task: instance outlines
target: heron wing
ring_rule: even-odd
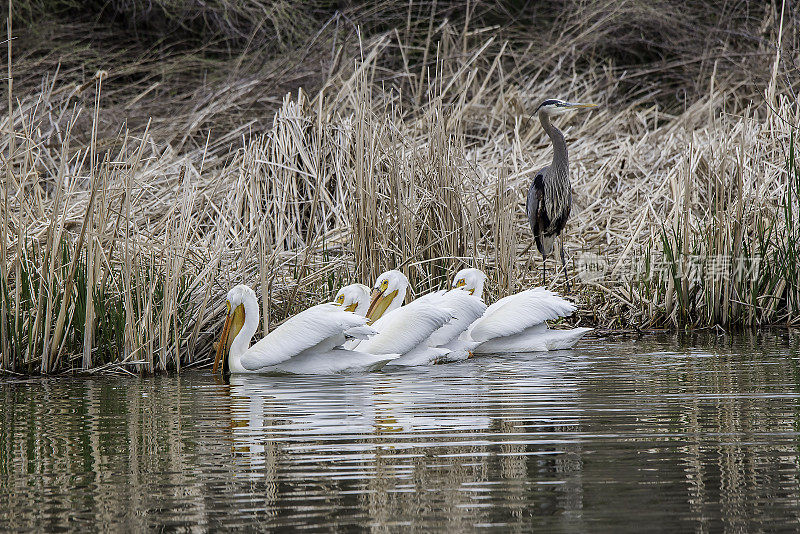
[[[539,210],[540,203],[543,191],[543,175],[547,168],[546,167],[537,173],[534,179],[531,183],[527,194],[526,211],[533,235],[537,235],[540,231],[538,226]]]
[[[555,236],[549,232],[551,221],[550,217],[547,212],[545,198],[545,186],[546,176],[549,171],[549,167],[544,167],[536,176],[530,186],[527,199],[526,209],[530,225],[535,238],[537,248],[542,255],[545,256],[552,254],[553,244]]]
[[[248,349],[242,356],[241,363],[248,371],[283,362],[303,352],[328,351],[344,342],[344,333],[353,328],[363,327],[366,323],[367,318],[345,311],[342,307],[329,303],[311,307],[292,317]]]
[[[469,330],[469,335],[472,340],[482,342],[499,337],[517,334],[536,325],[542,324],[547,321],[570,315],[577,309],[575,305],[552,292],[543,288],[534,288],[504,298],[489,306],[483,316],[472,325]]]

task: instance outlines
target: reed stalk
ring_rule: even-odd
[[[366,24],[357,31],[343,22],[344,15],[322,21],[300,52],[290,52],[293,33],[281,33],[286,57],[264,57],[241,50],[232,72],[214,53],[154,58],[144,51],[134,61],[109,51],[117,66],[89,81],[81,77],[88,64],[102,69],[111,64],[83,49],[60,65],[44,50],[35,66],[25,54],[14,66],[14,97],[9,60],[7,105],[0,113],[3,124],[0,262],[0,364],[5,371],[52,373],[119,365],[141,372],[182,369],[206,360],[222,318],[225,292],[237,282],[259,287],[264,333],[304,307],[330,299],[342,283],[371,283],[380,271],[398,267],[410,276],[414,296],[445,287],[456,269],[474,265],[488,271],[490,300],[543,282],[524,207],[529,181],[551,158],[550,142],[530,112],[546,96],[604,104],[595,111],[557,120],[570,146],[573,213],[563,236],[582,321],[607,326],[729,327],[797,323],[800,318],[797,207],[800,189],[795,150],[799,84],[788,76],[797,45],[796,20],[774,13],[764,30],[779,46],[756,43],[744,51],[710,49],[690,54],[683,26],[664,36],[647,22],[652,15],[641,3],[623,1],[613,13],[603,11],[601,2],[580,3],[580,19],[548,17],[547,7],[536,20],[552,31],[544,35],[526,35],[516,23],[500,29],[490,23],[494,8],[469,2],[468,17],[443,19],[446,3],[400,3],[356,10]],[[628,23],[671,46],[658,61],[635,60],[638,38]],[[748,29],[749,19],[721,21],[705,13],[691,15],[722,37],[729,26]],[[559,262],[549,262],[550,288],[565,291]],[[598,278],[584,278],[588,256],[602,259]],[[296,74],[322,61],[324,81]],[[690,88],[679,105],[674,102],[675,87]],[[699,66],[686,57],[706,57]]]

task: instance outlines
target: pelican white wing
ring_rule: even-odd
[[[321,353],[306,351],[279,364],[258,369],[260,373],[293,374],[332,374],[355,373],[377,371],[398,356],[394,354],[375,355],[339,348],[335,348],[329,351]]]
[[[487,308],[481,299],[459,289],[455,289],[445,292],[439,292],[428,294],[414,302],[423,301],[448,310],[452,313],[453,319],[439,328],[428,338],[427,345],[431,347],[439,347],[444,346],[456,339],[472,324],[484,314]]]
[[[438,329],[453,318],[450,310],[442,308],[432,303],[419,299],[407,305],[396,309],[385,314],[372,325],[379,333],[358,345],[358,350],[372,354],[404,354],[413,350],[423,343]]]
[[[441,363],[450,362],[447,358],[450,353],[450,349],[433,347],[421,345],[395,359],[393,359],[386,364],[388,366],[416,366],[431,365],[437,363]]]
[[[372,336],[376,335],[378,333],[375,329],[368,325],[364,325],[348,329],[345,333],[345,337],[350,339],[357,340],[365,340]]]
[[[533,352],[569,349],[588,332],[593,329],[583,327],[561,330],[549,329],[545,323],[531,327],[520,333],[504,337],[495,338],[481,343],[473,351],[480,354],[499,353],[508,353]]]
[[[469,337],[476,342],[481,342],[500,337],[518,334],[531,327],[572,314],[576,310],[576,306],[552,292],[543,288],[533,288],[501,299],[487,308],[482,318],[478,319],[469,329]]]
[[[325,353],[344,343],[344,333],[350,329],[364,327],[366,323],[366,318],[344,310],[341,306],[330,303],[314,306],[292,317],[248,349],[241,357],[241,365],[248,370],[255,370],[278,364],[303,353]]]

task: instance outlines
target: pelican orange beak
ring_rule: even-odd
[[[224,374],[231,345],[242,328],[244,324],[244,318],[245,314],[243,305],[241,303],[231,314],[231,309],[230,302],[227,302],[227,316],[221,337],[217,345],[217,350],[212,371],[213,375],[217,373],[219,367]]]
[[[464,279],[460,279],[459,281],[454,284],[454,288],[459,289],[457,288],[462,288],[462,290],[466,291],[471,295],[473,295],[475,291],[475,288],[469,289],[465,289],[466,283]]]
[[[378,289],[374,289],[371,294],[371,301],[366,316],[370,325],[375,321],[380,318],[397,295],[399,290],[395,290],[390,293],[386,294],[382,291]]]
[[[217,344],[217,349],[212,371],[212,374],[216,374],[218,370],[220,362],[222,359],[223,351],[228,352],[227,343],[232,319],[230,303],[226,301],[227,309],[226,321],[224,325],[222,334]]]
[[[358,302],[354,302],[344,308],[346,310],[344,311],[355,312],[356,309],[358,305]]]

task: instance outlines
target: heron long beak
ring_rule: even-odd
[[[371,295],[371,301],[366,316],[370,325],[375,321],[380,318],[397,295],[398,293],[398,289],[392,292],[384,295],[379,289],[374,289]]]
[[[594,108],[599,106],[597,104],[583,103],[574,103],[571,102],[566,104],[571,108],[575,109],[588,108]]]

